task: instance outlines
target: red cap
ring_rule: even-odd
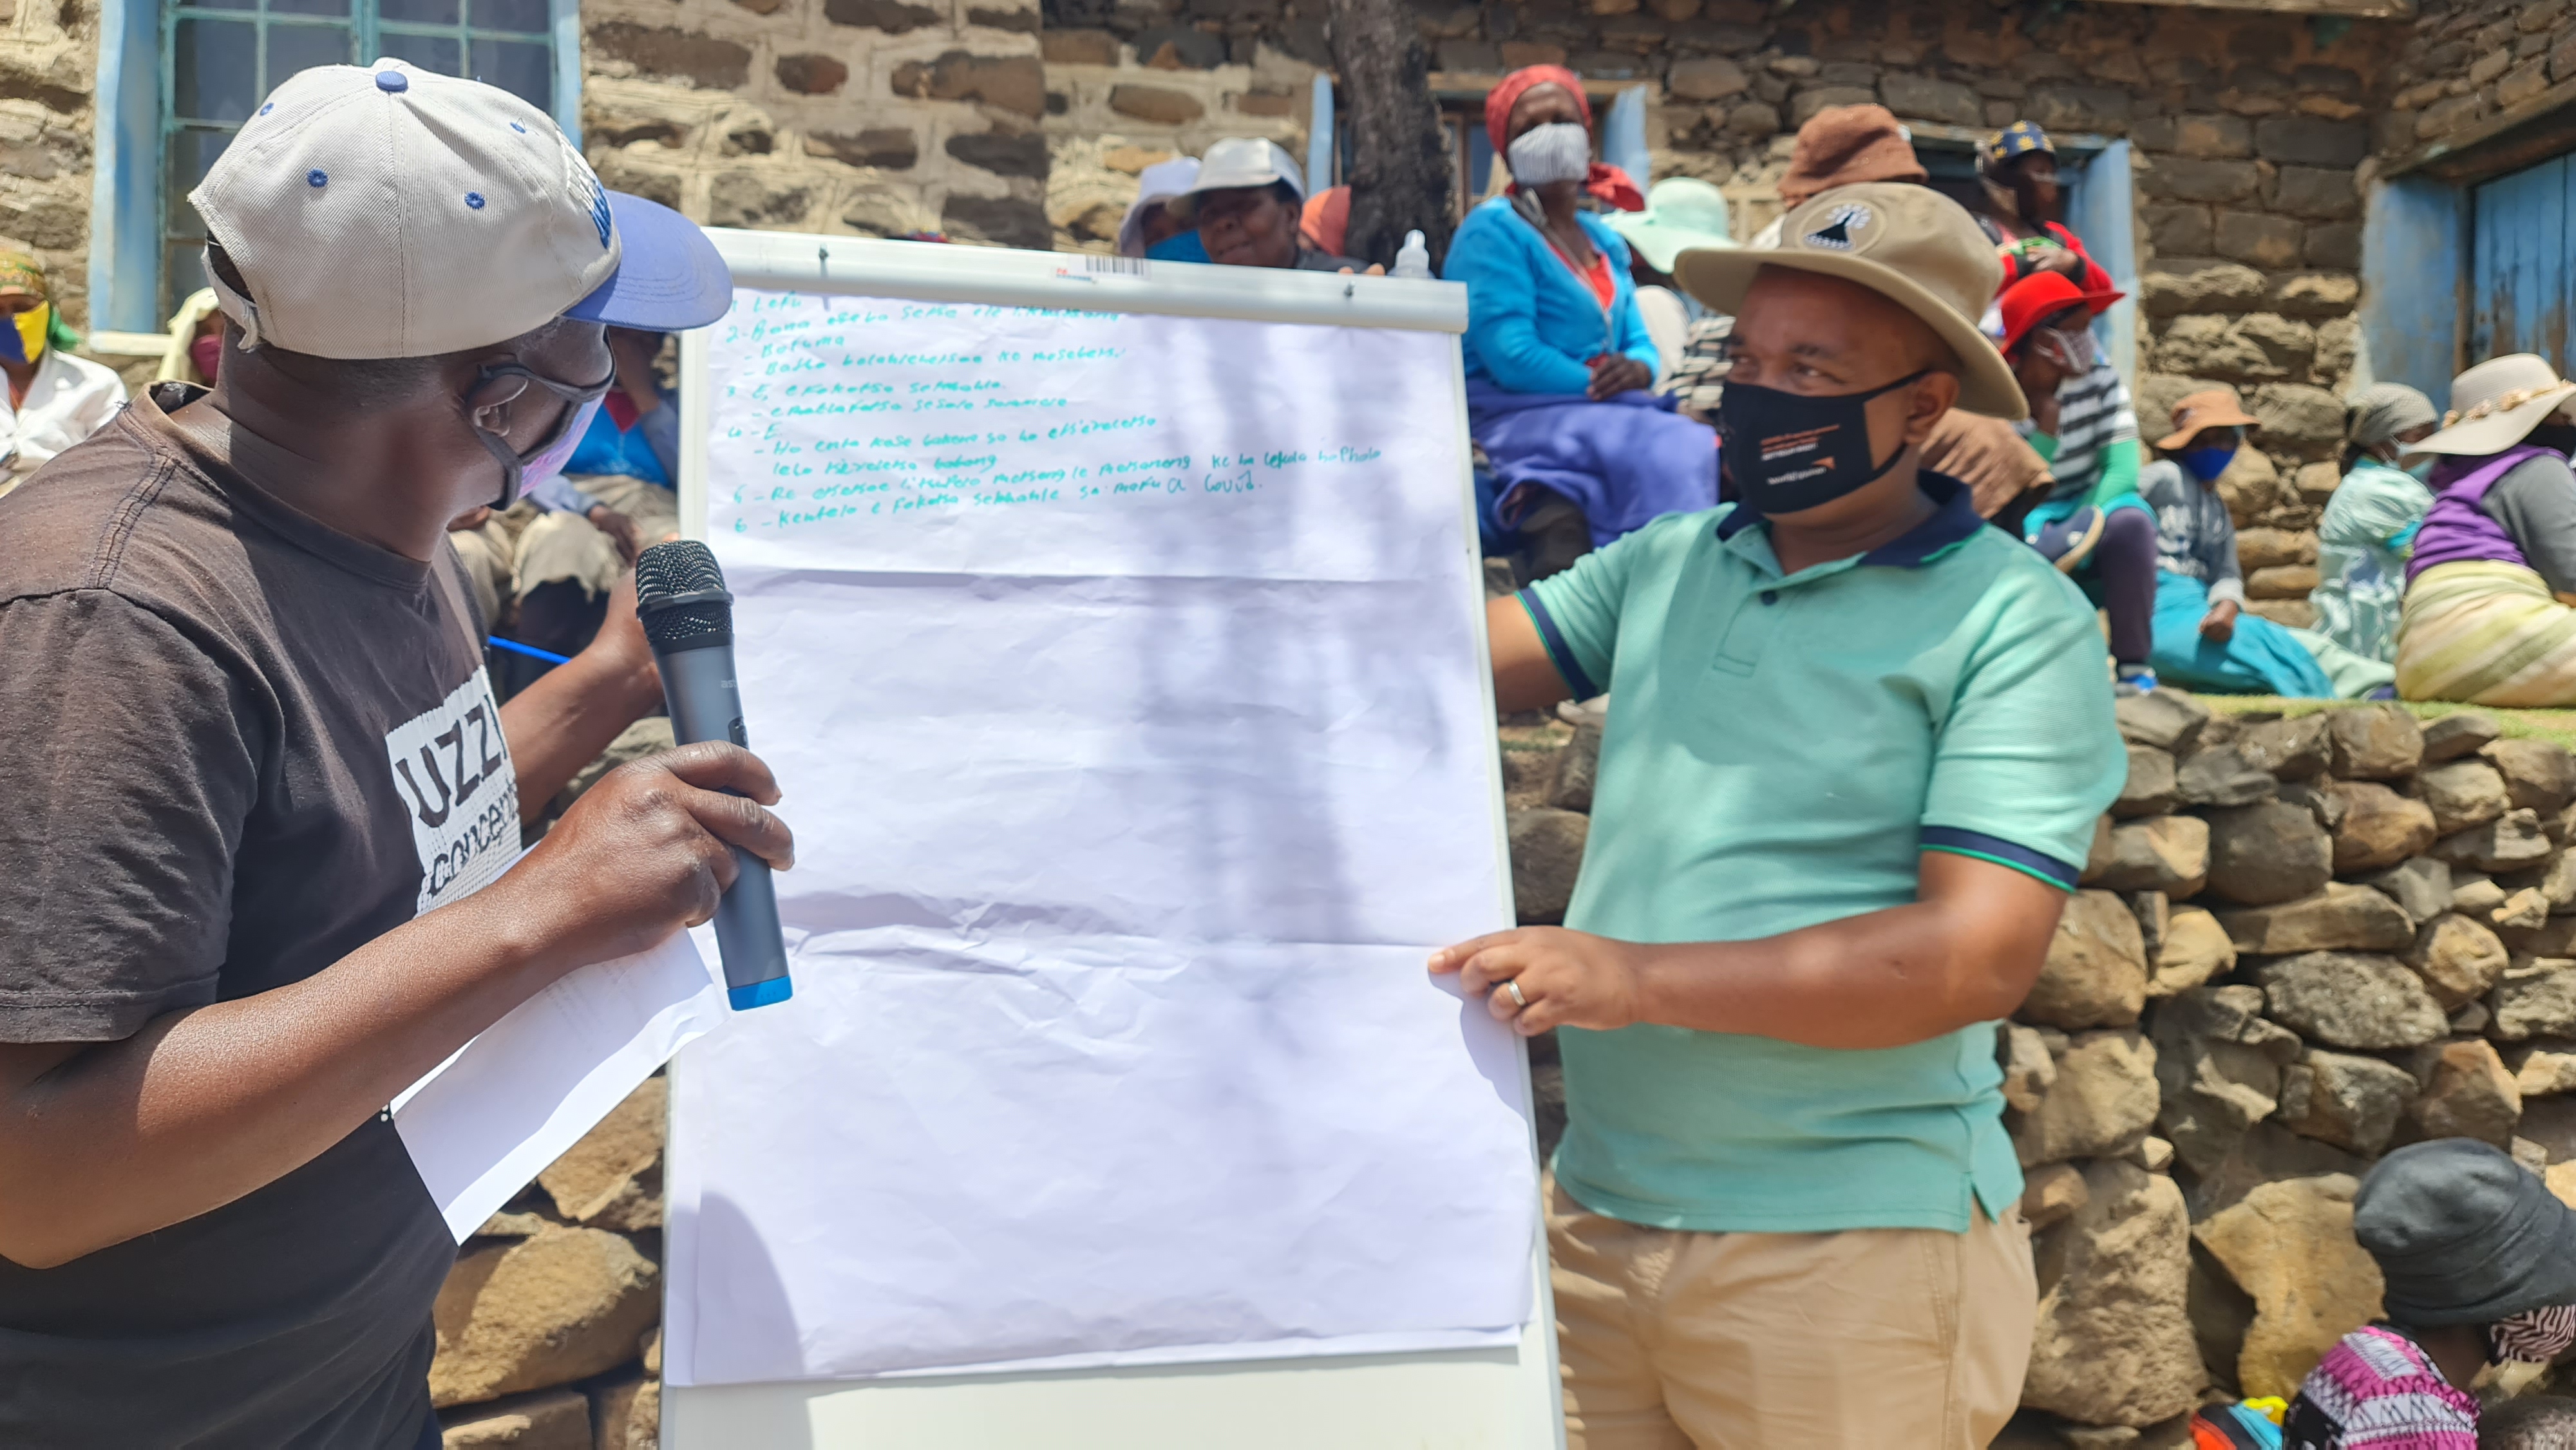
[[[2086,305],[2089,315],[2097,315],[2126,294],[2110,289],[2087,291],[2060,273],[2038,272],[2004,288],[1998,303],[2004,331],[1997,345],[2008,357],[2032,328],[2047,318],[2078,304]]]

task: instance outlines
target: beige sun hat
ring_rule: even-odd
[[[1756,273],[1766,266],[1788,268],[1851,280],[1894,301],[1929,325],[1956,355],[1964,370],[1958,408],[2011,421],[2027,417],[2027,402],[2007,362],[1977,324],[2002,283],[2002,268],[1993,246],[1964,208],[1927,186],[1869,182],[1825,191],[1785,214],[1777,250],[1687,249],[1676,259],[1675,276],[1685,290],[1719,312],[1735,313]]]
[[[2458,375],[2451,388],[2451,410],[2444,415],[2442,429],[2408,448],[2411,453],[2483,456],[2502,452],[2522,442],[2529,433],[2576,394],[2576,382],[2563,380],[2551,364],[2535,354],[2519,353],[2489,359]]]

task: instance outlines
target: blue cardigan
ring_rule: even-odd
[[[1590,383],[1589,358],[1605,352],[1623,352],[1657,371],[1661,361],[1636,304],[1628,247],[1601,219],[1585,211],[1576,215],[1595,248],[1609,258],[1617,288],[1607,316],[1593,292],[1560,258],[1540,231],[1515,212],[1507,198],[1495,197],[1474,208],[1453,238],[1444,265],[1444,277],[1468,287],[1469,317],[1464,349],[1465,375],[1511,392],[1582,396]]]

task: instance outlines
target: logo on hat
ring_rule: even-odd
[[[1805,245],[1814,248],[1839,251],[1852,251],[1858,240],[1857,233],[1866,230],[1874,220],[1874,215],[1867,206],[1856,203],[1846,203],[1835,208],[1825,225],[1808,232],[1802,239]]]
[[[566,141],[562,148],[566,163],[568,185],[575,195],[585,201],[602,249],[610,245],[613,223],[605,189],[585,160]]]

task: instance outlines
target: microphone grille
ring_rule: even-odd
[[[649,641],[658,651],[731,640],[730,601],[720,568],[708,547],[699,540],[675,540],[652,546],[641,553],[636,564],[637,609]]]

